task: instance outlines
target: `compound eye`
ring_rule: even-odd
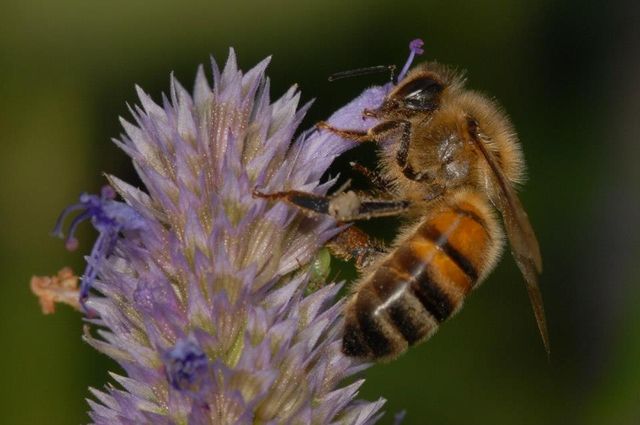
[[[403,102],[406,107],[412,109],[435,109],[438,96],[443,88],[441,83],[429,76],[421,76],[410,81],[403,86],[395,93],[394,97]]]

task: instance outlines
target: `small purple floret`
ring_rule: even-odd
[[[143,220],[135,210],[126,204],[115,201],[116,193],[110,186],[106,185],[101,190],[101,196],[85,193],[79,197],[79,202],[68,207],[62,212],[56,222],[53,235],[61,238],[65,238],[63,230],[64,221],[72,212],[81,211],[71,222],[65,241],[66,248],[71,251],[77,248],[78,242],[74,235],[79,224],[86,220],[90,220],[99,235],[92,249],[81,283],[79,296],[81,305],[86,310],[85,302],[88,296],[92,284],[96,277],[100,264],[113,252],[120,232],[126,230],[135,230],[143,227]]]
[[[409,43],[410,54],[406,62],[398,76],[398,81],[402,80],[406,75],[416,55],[421,55],[425,52],[422,48],[424,44],[423,40],[419,39],[414,39]]]
[[[165,353],[163,357],[165,365],[165,371],[170,384],[176,389],[182,391],[186,391],[197,392],[203,380],[207,378],[209,366],[209,362],[206,355],[195,341],[191,339],[180,339],[173,348]]]

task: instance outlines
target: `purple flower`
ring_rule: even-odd
[[[65,218],[71,213],[79,210],[81,211],[73,220],[69,228],[68,234],[65,240],[65,246],[71,251],[77,249],[78,242],[74,235],[78,225],[85,220],[91,220],[99,235],[89,256],[79,291],[79,303],[86,312],[85,302],[97,273],[97,266],[111,254],[115,247],[120,232],[140,230],[144,227],[144,222],[134,209],[123,203],[114,201],[116,194],[110,186],[103,186],[100,196],[83,193],[80,197],[79,202],[68,207],[62,212],[57,221],[53,232],[54,236],[64,238],[64,234],[62,229]]]
[[[196,341],[188,339],[181,339],[170,349],[164,353],[163,358],[167,377],[172,387],[178,390],[199,392],[202,388],[202,384],[209,379],[209,361],[202,349]]]
[[[91,389],[96,400],[90,400],[90,415],[95,424],[230,424],[263,423],[366,424],[375,422],[384,401],[368,402],[355,400],[363,379],[342,387],[343,380],[366,367],[341,353],[342,301],[335,299],[341,285],[330,283],[315,291],[304,291],[316,274],[313,261],[322,245],[339,231],[334,221],[327,217],[308,217],[284,204],[251,196],[256,186],[266,191],[294,189],[323,194],[335,181],[319,182],[333,159],[354,145],[329,133],[313,130],[294,135],[310,103],[298,108],[300,94],[295,86],[278,99],[271,102],[269,80],[265,75],[268,58],[246,73],[239,71],[233,49],[222,72],[212,61],[213,85],[209,83],[202,67],[198,70],[193,96],[172,77],[170,93],[157,104],[138,87],[141,106],[131,109],[133,122],[121,120],[125,133],[115,143],[129,155],[146,188],[145,192],[109,175],[110,186],[100,196],[83,194],[79,202],[64,211],[54,232],[62,237],[62,220],[72,211],[79,211],[68,231],[67,247],[75,248],[74,230],[81,221],[89,219],[100,234],[89,257],[80,290],[80,300],[90,314],[86,321],[98,328],[97,337],[86,331],[84,340],[122,365],[125,376],[111,374],[119,387],[109,385],[102,391]],[[365,108],[378,108],[391,85],[370,88],[327,120],[334,126],[365,130],[375,122],[361,114]],[[111,186],[124,201],[116,201]]]

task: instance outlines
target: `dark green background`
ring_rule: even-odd
[[[386,424],[394,411],[407,409],[405,424],[457,425],[480,424],[640,424],[640,263],[639,211],[640,47],[638,7],[625,2],[552,1],[396,2],[362,1],[299,1],[221,2],[17,0],[0,4],[0,269],[3,275],[0,302],[0,424],[74,424],[86,421],[88,386],[102,387],[113,364],[81,342],[81,316],[64,307],[50,317],[43,316],[27,285],[32,274],[51,274],[68,264],[82,270],[80,253],[66,253],[61,242],[48,236],[57,213],[83,190],[95,191],[103,184],[102,171],[133,179],[128,159],[108,140],[120,133],[117,116],[129,117],[125,104],[137,102],[132,84],[138,83],[156,98],[167,89],[171,70],[190,88],[198,64],[207,62],[210,53],[223,62],[229,45],[237,49],[241,66],[246,70],[266,55],[275,55],[270,70],[274,96],[281,94],[290,83],[299,82],[305,99],[319,97],[305,125],[311,125],[357,94],[365,85],[384,80],[382,76],[327,84],[326,76],[340,70],[369,65],[404,62],[409,39],[423,37],[427,56],[468,70],[470,85],[499,99],[517,126],[528,161],[530,179],[521,195],[540,238],[545,264],[541,285],[545,296],[553,350],[551,364],[546,361],[521,279],[511,259],[507,257],[456,319],[445,325],[437,336],[393,363],[368,369],[362,398],[388,398]],[[93,234],[83,228],[81,252],[88,251]]]

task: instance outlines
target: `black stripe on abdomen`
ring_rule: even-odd
[[[426,259],[417,258],[410,246],[406,245],[399,248],[393,257],[393,262],[406,271],[411,274],[410,287],[411,291],[420,302],[429,314],[431,314],[440,323],[450,316],[454,308],[453,303],[448,296],[432,278],[428,270],[431,265],[426,263]]]
[[[422,226],[420,230],[420,234],[434,243],[448,256],[453,260],[458,267],[474,282],[478,279],[478,272],[475,267],[468,258],[446,240],[440,232],[439,230],[432,226]]]
[[[410,296],[410,292],[411,276],[387,262],[380,267],[373,275],[368,283],[369,287],[374,291],[380,301],[380,305],[377,306],[381,313],[385,313],[392,324],[403,336],[411,345],[423,336],[418,323],[411,315],[411,313],[406,307],[406,297]],[[390,303],[383,307],[386,302]]]

